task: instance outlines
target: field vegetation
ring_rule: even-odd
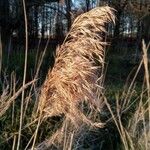
[[[76,7],[70,5],[70,1],[51,2],[49,6],[63,12],[63,8],[70,10],[65,12],[67,16],[67,28],[64,32],[60,25],[60,18],[56,15],[56,37],[47,36],[45,31],[40,35],[34,33],[28,24],[30,20],[27,7],[29,7],[28,2],[23,0],[22,7],[24,14],[23,34],[12,38],[13,48],[9,42],[5,42],[10,38],[1,31],[0,46],[0,150],[25,150],[29,149],[34,150],[113,150],[150,150],[150,82],[149,51],[150,47],[149,38],[145,30],[149,31],[146,25],[143,29],[136,28],[141,34],[137,33],[137,41],[135,42],[135,37],[127,37],[125,28],[124,34],[121,38],[121,13],[118,7],[119,4],[126,12],[126,7],[122,4],[129,5],[125,2],[108,4],[112,7],[107,6],[101,1],[96,2],[86,1],[86,13],[78,12],[74,17],[70,16],[71,9],[84,4],[75,3]],[[37,31],[40,26],[36,25],[47,21],[36,21],[36,15],[41,8],[43,14],[49,11],[42,2],[34,6],[34,24]],[[19,36],[23,37],[23,44],[16,42]],[[93,8],[97,5],[103,5],[103,7],[95,8],[91,10],[91,4]],[[127,41],[134,40],[134,44]],[[16,28],[13,33],[17,34]],[[62,5],[62,10],[58,7]],[[0,24],[1,29],[4,24]],[[7,20],[1,18],[4,22]],[[43,30],[47,29],[42,26]],[[112,38],[111,32],[114,33]],[[51,10],[51,14],[55,13]],[[142,19],[141,23],[145,23]]]

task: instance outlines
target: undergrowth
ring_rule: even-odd
[[[86,134],[83,138],[79,139],[72,149],[99,149],[103,150],[108,149],[112,150],[121,149],[140,149],[138,150],[146,149],[146,140],[148,148],[148,140],[147,127],[149,120],[148,109],[149,105],[148,104],[147,89],[142,84],[141,80],[135,80],[132,88],[128,94],[127,90],[129,89],[132,78],[129,83],[129,81],[122,77],[122,79],[115,83],[108,74],[106,78],[105,91],[105,96],[107,99],[106,104],[105,104],[98,119],[101,119],[102,122],[107,122],[103,129],[88,129]],[[7,111],[1,116],[0,121],[0,149],[13,149],[14,144],[17,140],[19,119],[20,107],[20,96],[18,96],[9,107]],[[37,121],[32,119],[32,113],[34,109],[37,96],[36,94],[31,94],[30,100],[26,114],[24,120],[24,125],[23,125],[21,145],[20,149],[25,149],[30,139],[33,135],[37,125]],[[37,143],[40,143],[51,136],[55,131],[61,127],[63,118],[59,117],[57,118],[52,118],[47,120],[41,124],[39,129]],[[9,94],[9,92],[14,90],[10,89],[5,88],[13,81],[1,81],[2,90],[7,89],[7,100],[9,100],[13,94]],[[121,138],[122,134],[118,129],[122,128],[126,135],[125,139],[128,143],[123,143]],[[19,88],[19,83],[14,82],[11,88],[15,87],[14,92]],[[124,110],[120,110],[124,100],[130,101],[124,106]],[[30,94],[30,86],[26,91],[27,98]],[[118,112],[121,118],[120,123],[118,119],[112,118],[118,116]],[[38,94],[38,87],[31,91]],[[128,147],[124,148],[124,144],[128,144]],[[30,142],[29,147],[33,146]],[[106,82],[108,78],[109,82]],[[54,146],[50,148],[54,149]],[[145,82],[144,79],[143,77],[143,82]],[[126,98],[127,94],[129,96]],[[110,110],[112,111],[110,114]],[[18,65],[18,63],[15,64]]]

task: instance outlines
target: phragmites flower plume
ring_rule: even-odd
[[[38,110],[43,117],[44,118],[63,115],[70,119],[73,124],[77,125],[81,122],[91,123],[90,118],[89,120],[83,112],[83,103],[91,109],[99,109],[100,100],[99,95],[101,88],[101,83],[103,75],[102,71],[104,63],[104,49],[107,43],[104,40],[104,36],[106,32],[105,28],[106,24],[115,20],[112,8],[107,6],[103,7],[99,7],[92,10],[77,17],[74,21],[71,28],[62,45],[56,49],[56,54],[57,52],[55,64],[52,70],[49,70],[47,77],[45,81],[41,90],[41,94],[39,99]]]

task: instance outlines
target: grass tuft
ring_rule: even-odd
[[[100,98],[102,91],[104,59],[104,51],[106,44],[108,43],[104,42],[106,30],[105,28],[107,23],[114,22],[115,18],[113,12],[115,11],[111,8],[107,6],[103,7],[96,8],[90,11],[79,16],[75,19],[70,31],[66,37],[62,45],[56,49],[56,61],[54,66],[52,70],[50,68],[46,79],[41,90],[41,94],[39,100],[38,109],[39,125],[41,122],[41,120],[54,116],[60,116],[64,115],[65,117],[64,123],[66,124],[66,120],[76,127],[77,131],[78,132],[83,124],[90,125],[98,127],[102,127],[104,125],[100,122],[95,122],[93,117],[90,113],[94,112],[99,112],[100,106],[102,102],[102,98]],[[59,137],[61,140],[60,136],[62,132],[57,132],[54,137]],[[85,114],[83,109],[90,110],[90,112]],[[64,131],[64,127],[62,127],[61,131]],[[62,134],[63,136],[66,134]]]

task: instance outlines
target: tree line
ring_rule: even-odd
[[[108,5],[112,7],[117,11],[115,11],[116,17],[116,22],[115,26],[108,26],[108,32],[109,36],[113,41],[112,45],[114,49],[118,47],[121,39],[125,44],[127,40],[129,44],[132,44],[132,40],[134,44],[139,46],[141,41],[143,38],[148,42],[150,38],[150,2],[146,0],[82,0],[84,1],[76,0],[25,0],[27,17],[28,29],[28,37],[30,45],[36,45],[36,41],[40,39],[46,39],[50,38],[54,41],[58,42],[62,41],[70,27],[75,17],[97,6],[101,6]],[[16,45],[16,49],[20,49],[24,42],[25,32],[23,4],[23,0],[0,0],[0,32],[2,44],[2,49],[6,51],[11,51],[12,45]]]

